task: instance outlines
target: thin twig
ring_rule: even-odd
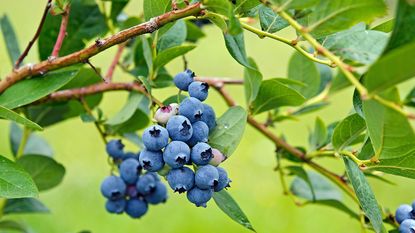
[[[126,45],[125,43],[119,45],[117,51],[111,64],[105,76],[106,83],[107,82],[111,82],[112,80],[115,69],[121,57],[123,51]]]
[[[101,137],[102,141],[103,139],[104,144],[107,144],[108,142],[106,138],[106,134],[105,133],[102,129],[100,125],[97,121],[94,121],[94,124]],[[81,100],[80,101],[85,110],[89,115],[93,117],[93,113],[88,104],[83,97],[79,99]]]
[[[104,77],[103,78],[100,72],[89,60],[88,58],[86,61],[85,59],[85,63],[89,65],[100,78],[101,76],[101,78],[104,82],[108,82],[107,81]]]
[[[24,59],[28,54],[31,48],[39,36],[43,26],[48,12],[51,7],[51,1],[53,0],[48,0],[42,16],[41,21],[38,27],[34,36],[33,37],[29,42],[23,53],[21,54],[15,63],[14,68],[14,69],[18,69],[20,65]]]
[[[61,48],[65,37],[66,37],[67,33],[67,26],[69,21],[70,9],[70,4],[67,4],[63,13],[62,14],[61,24],[60,26],[59,33],[54,46],[51,56],[53,58],[55,58],[59,56],[59,52]]]

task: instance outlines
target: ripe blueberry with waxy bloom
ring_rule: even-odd
[[[193,82],[189,85],[188,90],[190,96],[196,98],[201,101],[205,101],[208,96],[209,85],[205,82],[196,81],[194,82]]]
[[[129,200],[128,200],[126,204],[125,211],[130,217],[135,218],[139,218],[145,214],[147,212],[148,208],[148,204],[143,200],[137,198],[133,198]]]
[[[199,189],[198,187],[194,187],[194,188],[187,192],[187,198],[190,202],[194,203],[197,207],[206,207],[207,202],[212,198],[213,192],[211,189]]]
[[[195,73],[190,70],[191,69],[187,69],[184,71],[179,73],[175,76],[173,80],[177,88],[181,89],[179,90],[187,91],[189,86],[194,80]]]
[[[163,149],[168,143],[169,138],[169,134],[167,130],[167,129],[158,125],[154,125],[149,127],[144,130],[142,138],[144,145],[145,146],[147,150],[156,151]]]
[[[211,189],[215,187],[218,183],[219,178],[219,174],[217,168],[211,165],[207,165],[199,167],[195,173],[195,183],[198,188],[203,189]]]
[[[212,148],[206,143],[201,142],[199,143],[198,143],[192,148],[191,153],[191,161],[197,165],[207,165],[213,156],[212,152]]]
[[[179,168],[170,170],[166,177],[167,180],[171,188],[176,192],[182,193],[187,191],[191,189],[194,185],[195,177],[194,173],[190,168],[186,167],[181,167],[183,168]]]
[[[192,137],[186,142],[191,146],[193,146],[199,142],[205,142],[205,144],[208,140],[209,133],[209,129],[205,122],[199,121],[198,121],[192,124],[193,132]]]
[[[142,168],[148,171],[152,172],[156,172],[160,170],[164,167],[163,154],[161,150],[157,151],[152,151],[145,149],[140,153],[139,162]]]
[[[168,144],[163,153],[163,158],[166,164],[170,166],[172,168],[177,168],[181,167],[187,163],[190,159],[190,150],[189,146],[185,143],[180,141],[173,141]]]
[[[104,197],[109,198],[107,199],[114,200],[119,199],[125,195],[126,190],[126,186],[124,182],[120,177],[114,176],[108,176],[101,184],[101,191]]]
[[[124,146],[121,141],[122,140],[112,140],[108,142],[106,146],[106,150],[110,157],[114,158],[115,159],[122,159],[124,155],[123,148],[124,150]]]
[[[179,106],[179,114],[184,116],[188,118],[189,119],[191,123],[202,120],[203,110],[203,105],[201,101],[196,98],[192,97],[188,97],[183,100]]]
[[[193,133],[193,129],[190,122],[186,117],[179,115],[175,116],[172,116],[167,123],[166,127],[168,131],[170,138],[175,141],[184,141],[182,142],[188,141],[191,137]]]

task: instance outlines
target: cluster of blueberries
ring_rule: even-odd
[[[175,192],[182,193],[187,192],[187,199],[197,206],[206,207],[206,203],[212,198],[213,192],[217,192],[229,186],[230,180],[225,169],[217,166],[227,158],[218,150],[211,147],[208,143],[209,132],[216,127],[216,116],[212,107],[202,102],[207,99],[209,86],[206,82],[194,81],[194,73],[189,69],[174,76],[174,83],[182,91],[187,91],[190,95],[179,104],[173,103],[159,108],[154,115],[154,120],[158,123],[145,129],[142,136],[143,143],[145,148],[137,154],[123,151],[124,146],[120,140],[112,140],[107,145],[107,152],[118,165],[120,177],[113,175],[106,178],[101,185],[101,192],[108,200],[106,204],[107,211],[111,213],[120,213],[125,212],[132,217],[137,218],[145,214],[148,208],[148,204],[157,204],[167,200],[167,190],[164,184],[158,179],[158,174],[165,176],[169,185]],[[147,173],[142,173],[143,169]]]
[[[399,231],[401,233],[414,233],[415,231],[415,201],[413,201],[412,206],[405,204],[404,204],[398,207],[395,214],[396,221],[400,224]]]

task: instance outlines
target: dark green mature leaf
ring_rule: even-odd
[[[244,130],[246,125],[247,115],[246,111],[240,106],[236,106],[228,109],[222,116],[217,119],[217,124],[213,131],[209,134],[209,143],[212,147],[217,149],[224,153],[225,157],[230,157],[231,155],[236,149],[239,143],[242,138]]]
[[[38,194],[38,190],[33,180],[29,174],[19,165],[4,157],[0,155],[0,170],[2,171],[0,174],[0,198],[13,198],[32,197],[36,197]]]
[[[324,41],[323,46],[342,58],[347,61],[358,64],[362,64],[367,65],[373,63],[381,54],[383,50],[387,43],[388,37],[386,33],[378,31],[370,30],[366,30],[365,26],[363,23],[355,26],[348,30],[336,33],[327,37]]]
[[[67,35],[64,40],[59,55],[66,55],[84,48],[86,46],[86,42],[95,38],[105,35],[108,30],[104,15],[100,11],[95,1],[77,0],[71,0],[71,7],[67,29]],[[48,14],[38,41],[39,54],[41,60],[45,60],[51,55],[54,45],[59,33],[61,18]]]
[[[53,158],[40,155],[26,155],[21,157],[17,160],[17,164],[18,164],[22,167],[30,174],[39,190],[40,191],[47,190],[52,188],[58,185],[62,180],[64,176],[65,172],[65,168],[60,164],[56,162]]]
[[[254,0],[235,0],[234,2],[235,13],[239,14],[243,16],[251,16],[252,11],[257,8],[260,4],[260,1]]]
[[[246,101],[248,105],[253,101],[254,101],[257,96],[262,79],[262,75],[258,70],[258,68],[255,62],[252,58],[249,58],[248,61],[250,67],[245,67],[244,72],[244,85],[245,95]]]
[[[237,62],[246,67],[250,67],[246,54],[245,47],[244,37],[243,33],[236,35],[226,34],[225,32],[224,36],[226,48],[231,55]]]
[[[274,33],[288,26],[289,26],[288,22],[286,21],[272,10],[272,9],[262,4],[259,8],[258,12],[259,16],[260,24],[262,31],[265,31],[270,33]]]
[[[30,213],[48,213],[50,212],[48,208],[41,202],[38,200],[34,198],[19,198],[17,199],[9,199],[7,200],[3,210],[5,215],[6,214],[11,214]]]
[[[28,154],[38,154],[47,156],[52,157],[53,155],[53,151],[51,147],[49,145],[46,140],[34,133],[30,133],[29,137],[24,149],[23,154],[23,155]],[[11,148],[13,155],[16,156],[19,146],[21,142],[23,131],[17,124],[13,123],[10,126],[10,134],[9,136]]]
[[[148,102],[148,98],[144,96],[144,95],[140,93],[132,92],[129,96],[127,101],[123,108],[114,116],[107,121],[106,124],[116,126],[114,125],[119,125],[129,120],[134,114],[137,110],[138,107],[141,106],[144,100],[147,104]]]
[[[407,106],[414,107],[415,107],[415,87],[414,87],[407,96],[406,96],[404,101],[403,104]]]
[[[143,5],[144,13],[144,17],[146,21],[150,20],[151,18],[162,14],[166,12],[170,9],[171,9],[171,0],[156,0],[158,1],[150,0],[144,0]]]
[[[354,109],[358,115],[364,118],[363,107],[363,103],[361,99],[361,97],[357,89],[355,89],[353,93],[353,105]]]
[[[275,4],[283,9],[283,10],[288,9],[302,9],[314,6],[316,4],[320,1],[318,0],[272,0]]]
[[[115,0],[117,1],[112,1],[111,4],[110,17],[113,22],[116,22],[117,17],[122,11],[129,2],[129,0]]]
[[[175,58],[179,56],[183,55],[192,50],[197,46],[194,45],[180,45],[182,46],[177,46],[169,48],[159,53],[156,57],[154,61],[154,69],[156,70],[162,67],[168,63]]]
[[[300,81],[306,85],[302,87],[292,85],[291,87],[301,93],[304,97],[309,98],[317,94],[320,88],[320,76],[319,71],[315,63],[310,60],[298,52],[295,52],[290,60],[288,71],[288,78],[293,80]]]
[[[367,137],[360,151],[357,156],[359,159],[363,160],[367,160],[373,157],[375,154],[373,147],[373,146],[369,137]]]
[[[350,86],[351,86],[351,84],[349,80],[348,80],[344,74],[344,73],[339,70],[338,70],[337,74],[334,77],[332,81],[332,83],[330,87],[330,93],[333,93],[344,89]]]
[[[20,55],[20,51],[18,43],[18,40],[12,25],[7,15],[5,13],[0,19],[0,26],[5,43],[10,61],[13,66],[15,62],[16,62]]]
[[[413,59],[413,54],[415,54],[415,42],[409,43],[411,44],[404,45],[389,52],[383,56],[375,63],[370,67],[365,76],[364,83],[370,93],[377,93],[383,90],[390,88],[399,83],[407,80],[415,76],[415,59]]]
[[[2,220],[4,221],[0,221],[0,231],[5,230],[9,231],[25,233],[29,233],[29,230],[23,225],[22,224],[12,220]]]
[[[205,7],[209,10],[213,12],[215,12],[224,16],[228,18],[228,23],[227,27],[223,28],[224,32],[232,35],[236,35],[242,33],[242,29],[240,25],[239,20],[235,17],[234,13],[233,8],[230,1],[218,0],[203,0],[202,2]]]
[[[275,79],[268,80],[262,81],[257,97],[251,106],[252,114],[256,114],[283,106],[297,106],[302,104],[305,102],[305,98],[299,93],[295,90],[283,84]]]
[[[250,230],[255,231],[253,227],[246,216],[242,210],[236,202],[231,196],[231,195],[224,190],[218,192],[213,193],[213,198],[217,206],[227,215],[233,220],[239,224]]]
[[[185,23],[184,20],[178,20],[159,38],[157,44],[157,48],[159,52],[172,47],[178,46],[185,42],[187,34],[187,28]]]
[[[39,125],[34,122],[31,121],[15,112],[2,106],[0,106],[0,118],[8,119],[21,124],[31,129],[38,130],[44,130]]]
[[[374,229],[378,233],[383,233],[387,231],[383,225],[382,214],[374,194],[362,171],[359,168],[350,158],[344,157],[344,161],[346,168],[346,172],[349,179],[354,189],[362,209],[365,214],[369,219]]]
[[[9,88],[4,91],[0,96],[0,105],[5,107],[11,109],[17,108],[33,102],[57,90],[66,84],[76,76],[79,70],[75,69],[69,69],[67,70],[61,70],[52,72],[42,76],[33,77],[33,78],[21,81],[15,84]]]
[[[153,55],[152,50],[150,46],[150,44],[147,38],[143,35],[139,38],[141,38],[142,44],[141,42],[143,52],[142,54],[145,61],[147,65],[148,70],[151,71],[153,68]],[[149,91],[151,91],[150,89]]]
[[[334,130],[334,132],[332,138],[332,143],[333,147],[337,150],[341,150],[352,143],[358,137],[359,137],[366,128],[366,125],[364,119],[357,114],[353,114],[347,117],[338,124]]]
[[[373,169],[396,175],[403,176],[415,179],[415,134],[411,125],[406,117],[395,111],[382,105],[374,100],[367,100],[362,103],[369,135],[377,157],[380,161],[380,163],[371,165],[368,169]],[[399,102],[399,94],[396,88],[383,92],[381,96],[389,101]]]
[[[415,5],[407,0],[399,0],[395,21],[392,34],[384,53],[388,53],[394,49],[409,43],[413,42],[415,37],[415,30],[414,26],[415,22]]]
[[[386,13],[386,6],[384,1],[374,0],[367,0],[363,1],[359,0],[331,0],[329,1],[320,1],[313,12],[309,15],[309,23],[308,27],[312,32],[313,35],[317,37],[321,37],[349,28],[354,25],[361,22],[369,23],[377,17],[382,16]]]
[[[200,39],[206,36],[205,35],[205,34],[200,27],[196,26],[196,24],[191,22],[192,21],[185,20],[187,34],[186,35],[186,41],[192,42],[196,42]]]
[[[321,147],[325,145],[325,143],[327,140],[327,131],[326,127],[324,123],[320,117],[317,117],[315,121],[315,124],[313,132],[310,134],[309,143],[310,141],[310,146],[312,151]]]

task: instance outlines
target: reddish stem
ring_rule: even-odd
[[[116,66],[117,66],[120,59],[123,51],[126,45],[125,43],[119,45],[117,51],[111,64],[105,76],[105,81],[109,83],[110,82],[112,81],[113,76]]]
[[[64,13],[62,14],[62,18],[59,33],[53,49],[51,56],[53,57],[57,57],[59,56],[59,52],[61,48],[65,37],[67,33],[67,27],[69,19],[70,9],[70,5],[68,4],[65,9]]]

